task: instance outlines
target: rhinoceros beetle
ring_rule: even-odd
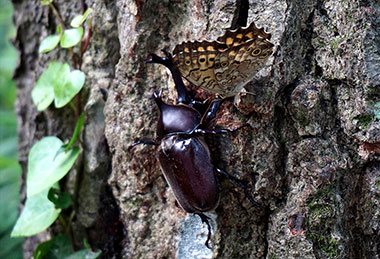
[[[249,194],[245,184],[221,169],[212,165],[208,147],[203,138],[203,134],[213,134],[233,132],[248,125],[244,125],[233,130],[223,129],[214,130],[205,128],[215,116],[221,102],[219,99],[214,100],[203,114],[195,108],[197,102],[192,99],[187,91],[180,74],[172,62],[170,53],[164,52],[166,55],[165,59],[152,53],[147,63],[157,63],[165,65],[171,71],[175,84],[178,96],[176,105],[168,104],[162,100],[162,90],[153,94],[154,99],[160,111],[160,116],[158,120],[155,139],[141,139],[137,140],[131,145],[129,149],[140,144],[146,144],[159,146],[157,153],[158,159],[165,178],[174,193],[176,200],[185,211],[199,215],[203,223],[206,223],[208,228],[208,237],[205,244],[208,248],[211,235],[211,227],[207,216],[202,213],[216,209],[218,205],[220,197],[218,182],[215,173],[216,172],[226,177],[243,188],[246,196],[254,205],[259,206]]]

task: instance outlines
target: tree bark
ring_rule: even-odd
[[[81,248],[86,237],[92,248],[101,248],[103,258],[373,258],[380,257],[380,116],[375,104],[380,103],[380,5],[378,1],[339,1],[297,0],[177,1],[114,1],[86,0],[85,4],[94,10],[93,33],[82,67],[87,76],[82,98],[86,118],[82,138],[82,151],[75,167],[60,185],[73,195],[75,215],[73,229],[76,248]],[[174,83],[165,67],[145,63],[149,53],[159,54],[160,49],[172,50],[179,43],[190,40],[214,40],[226,30],[253,22],[272,34],[271,42],[275,45],[275,50],[267,65],[245,88],[247,93],[240,93],[233,101],[226,101],[216,119],[217,124],[228,128],[240,123],[249,123],[252,127],[233,134],[207,138],[214,164],[247,183],[255,200],[266,207],[254,207],[234,184],[220,178],[222,200],[215,212],[208,214],[213,220],[213,250],[204,247],[207,229],[196,216],[184,213],[176,204],[174,196],[161,175],[160,167],[155,157],[156,149],[148,146],[139,146],[131,151],[127,149],[136,138],[154,137],[158,113],[151,95],[156,90],[163,89],[166,100],[175,100]],[[37,112],[30,95],[36,80],[51,60],[70,61],[70,54],[60,49],[46,54],[38,54],[38,46],[42,39],[55,32],[57,21],[49,9],[36,1],[14,1],[17,32],[16,44],[21,58],[15,77],[18,87],[16,109],[19,120],[19,138],[20,160],[26,178],[28,152],[33,144],[44,136],[53,135],[65,140],[70,138],[76,123],[71,108],[56,109],[52,107],[42,112]],[[29,258],[37,244],[60,232],[60,226],[56,224],[45,232],[27,240],[24,246],[25,257]],[[67,25],[82,8],[79,1],[63,1],[54,1]]]

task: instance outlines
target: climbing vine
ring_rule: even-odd
[[[59,24],[54,35],[50,35],[41,41],[38,52],[43,54],[57,48],[66,49],[71,55],[71,66],[67,63],[61,63],[57,61],[50,62],[45,70],[38,79],[31,94],[34,103],[39,111],[44,111],[54,102],[55,108],[61,108],[69,105],[73,110],[77,119],[75,129],[70,140],[64,141],[55,136],[45,136],[33,146],[29,152],[28,159],[26,186],[26,198],[25,205],[12,231],[11,237],[35,235],[45,230],[58,219],[65,229],[65,233],[39,245],[34,252],[34,258],[67,258],[96,258],[100,255],[100,251],[92,252],[88,244],[84,241],[85,249],[73,253],[71,222],[76,212],[72,209],[71,215],[65,217],[61,214],[62,210],[72,207],[70,195],[60,190],[58,182],[70,171],[79,155],[81,148],[78,140],[84,123],[85,115],[82,111],[81,92],[85,82],[85,75],[82,71],[83,56],[89,45],[92,33],[92,9],[83,10],[82,14],[75,16],[70,23],[70,27],[66,26],[58,10],[52,0],[40,0],[41,5],[48,6],[54,14]]]

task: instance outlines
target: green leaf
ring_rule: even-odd
[[[10,237],[11,229],[9,231],[1,233],[0,238],[0,258],[5,259],[22,259],[22,247],[24,240],[25,239],[21,237],[15,238]]]
[[[59,35],[62,36],[62,28],[61,24],[58,24],[56,30]]]
[[[60,139],[51,136],[49,137],[45,137],[35,144],[30,151],[28,158],[27,192],[27,197],[29,197],[46,190],[46,191],[67,174],[73,165],[79,153],[79,148],[76,147],[65,152],[60,152],[57,156],[57,152],[61,149],[63,143]]]
[[[84,84],[85,80],[85,75],[82,71],[76,70],[72,71],[71,72],[71,73],[67,75],[65,73],[65,78],[62,77],[60,80],[61,81],[56,83],[54,89],[55,101],[55,107],[60,108],[66,105],[82,88]]]
[[[69,48],[74,46],[78,44],[82,38],[83,34],[83,27],[78,27],[80,28],[74,28],[65,30],[61,39],[61,40],[60,44],[62,48]]]
[[[90,8],[86,10],[83,14],[84,15],[79,15],[75,16],[73,20],[71,21],[70,25],[75,28],[76,28],[82,25],[83,22],[87,19],[88,15],[92,13],[94,11]]]
[[[99,250],[95,252],[91,251],[91,249],[85,249],[78,251],[73,254],[69,256],[65,257],[65,259],[94,259],[98,258],[101,253],[101,251]]]
[[[23,236],[31,236],[41,232],[49,227],[57,218],[60,212],[60,209],[56,209],[54,203],[50,202],[47,198],[48,189],[45,190],[34,195],[29,195],[26,200],[25,205],[23,209],[21,214],[16,223],[11,234],[12,237]]]
[[[8,39],[15,37],[16,33],[15,27],[13,21],[13,14],[14,12],[12,3],[8,0],[2,0],[0,6],[0,26],[1,30],[3,33],[0,38],[0,42],[3,43],[4,41],[8,41]]]
[[[49,192],[48,193],[48,199],[52,202],[54,203],[56,208],[65,209],[69,207],[71,203],[71,199],[69,195],[65,192],[62,192],[58,189],[54,188],[50,188]]]
[[[10,41],[11,38],[15,37],[16,31],[15,27],[13,23],[13,6],[11,2],[7,0],[4,1],[2,0],[0,6],[0,67],[0,88],[8,81],[12,78],[14,70],[18,62],[17,61],[18,57],[18,53],[15,48]]]
[[[64,149],[65,151],[72,147],[75,143],[80,133],[84,123],[84,113],[82,112],[76,124],[76,126],[72,137],[70,141],[67,145],[64,145],[65,148]]]
[[[41,111],[45,109],[50,105],[53,100],[55,100],[55,105],[58,109],[64,106],[80,91],[84,84],[85,78],[85,74],[79,70],[75,70],[70,72],[70,68],[67,63],[61,64],[58,62],[52,62],[40,77],[37,82],[32,92],[32,98],[37,107],[38,110]]]
[[[89,244],[87,239],[85,238],[83,241],[84,248],[86,249],[90,249],[91,248],[90,244]]]
[[[18,207],[20,202],[19,199],[19,185],[18,181],[16,181],[11,184],[8,184],[0,188],[0,198],[1,196],[0,203],[0,233],[6,231],[8,228],[11,229],[12,225],[16,222],[18,214]]]
[[[19,165],[16,157],[11,157],[6,159],[6,163],[1,163],[2,162],[4,162],[5,158],[0,156],[0,167],[3,169],[1,170],[0,171],[0,188],[1,188],[6,185],[14,183],[19,183],[19,178],[21,174],[21,169],[20,165]],[[17,188],[17,192],[19,192],[19,185]],[[17,196],[17,200],[19,203],[19,199]]]
[[[48,5],[52,3],[54,1],[52,0],[40,0],[41,5]]]
[[[42,74],[39,78],[32,92],[32,98],[34,103],[39,111],[41,111],[45,109],[53,102],[54,98],[54,85],[57,79],[56,79],[59,74],[61,74],[62,66],[63,65],[56,61],[50,63],[48,67]]]
[[[91,249],[85,249],[72,253],[72,249],[68,237],[65,235],[60,235],[55,237],[48,241],[42,243],[38,245],[34,252],[33,259],[61,259],[59,258],[66,259],[93,259],[98,258],[101,253],[100,249],[96,252],[92,252]]]
[[[41,43],[39,47],[39,53],[45,53],[50,51],[55,48],[58,44],[60,40],[61,36],[59,35],[53,35],[46,37]]]
[[[36,259],[42,259],[65,258],[71,254],[72,254],[72,248],[69,239],[66,235],[58,235],[50,240],[39,244],[36,248],[34,252],[33,258]]]
[[[19,192],[20,187],[19,180],[21,173],[21,169],[18,164],[17,155],[17,121],[13,110],[16,93],[15,84],[12,79],[16,65],[18,62],[18,53],[10,40],[16,36],[16,30],[13,21],[14,17],[13,6],[10,0],[0,0],[0,96],[0,259],[15,259],[22,258],[22,247],[24,238],[11,238],[10,236],[13,226],[17,219],[18,215],[20,201]]]
[[[1,42],[4,40],[0,40],[0,48],[1,46],[0,57],[0,85],[4,84],[1,81],[8,79],[11,79],[12,76],[17,63],[18,58],[18,54],[14,47],[11,43],[7,41],[5,42]]]

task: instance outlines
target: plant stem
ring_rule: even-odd
[[[87,7],[84,1],[85,0],[81,0],[81,9],[82,15],[84,13],[87,8],[85,7]]]
[[[80,50],[79,65],[79,69],[81,69],[83,58],[83,56],[88,47],[92,34],[92,26],[91,19],[89,19],[88,22],[88,31],[86,39],[83,43],[83,40],[81,43]]]
[[[64,32],[66,29],[66,27],[57,9],[52,2],[51,4],[50,2],[49,6],[53,11],[54,14],[61,25]],[[73,67],[76,68],[77,68],[78,65],[76,56],[71,47],[69,48],[68,49],[70,54],[72,58],[73,63]]]
[[[53,8],[52,9],[54,14],[58,20],[61,25],[63,30],[66,30],[66,27],[58,11],[52,2],[51,4],[50,2],[49,7]]]

